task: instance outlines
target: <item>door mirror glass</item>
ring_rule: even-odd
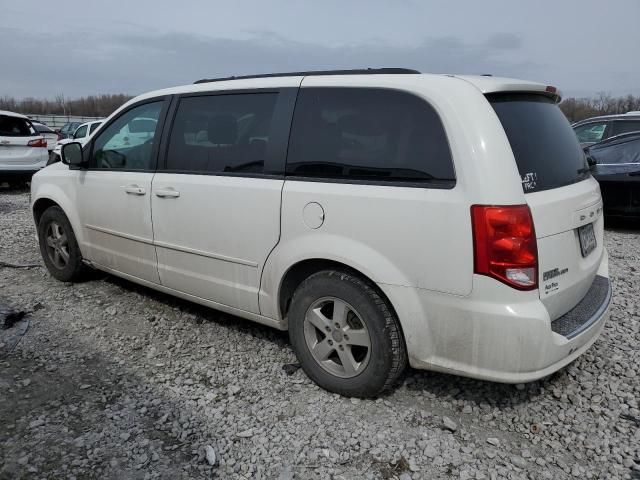
[[[83,158],[82,145],[78,142],[73,142],[63,145],[61,152],[62,158],[62,162],[68,165],[75,166],[81,166],[83,162]]]

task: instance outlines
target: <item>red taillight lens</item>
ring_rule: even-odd
[[[502,206],[494,206],[472,205],[471,210],[474,244],[474,273],[493,277],[508,285],[521,290],[528,290],[537,289],[538,283],[537,246],[533,221],[528,205]]]
[[[47,145],[46,141],[44,138],[40,138],[38,139],[32,140],[28,142],[28,146],[35,147],[46,147]]]

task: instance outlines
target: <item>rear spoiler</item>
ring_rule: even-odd
[[[489,76],[451,75],[457,78],[467,81],[477,88],[484,94],[505,92],[541,94],[553,99],[558,104],[562,99],[562,93],[557,87],[540,83],[522,80]]]

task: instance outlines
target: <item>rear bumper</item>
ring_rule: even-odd
[[[0,176],[16,176],[32,174],[45,167],[48,159],[48,151],[44,148],[33,149],[37,152],[26,158],[20,158],[19,161],[13,160],[4,160],[0,157]]]
[[[588,349],[599,336],[609,315],[611,288],[608,276],[608,262],[605,250],[598,272],[598,292],[603,294],[593,303],[594,287],[572,311],[552,322],[537,292],[517,292],[487,277],[474,276],[474,291],[470,297],[457,297],[411,288],[380,285],[396,308],[403,327],[411,367],[437,371],[505,383],[525,383],[545,377],[569,364]]]

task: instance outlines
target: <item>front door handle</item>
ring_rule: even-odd
[[[167,189],[165,189],[155,190],[155,195],[162,198],[176,198],[180,196],[180,192],[177,191],[171,188]]]
[[[141,195],[145,195],[146,193],[145,189],[137,185],[133,184],[134,185],[128,185],[124,187],[125,192],[128,194]]]

